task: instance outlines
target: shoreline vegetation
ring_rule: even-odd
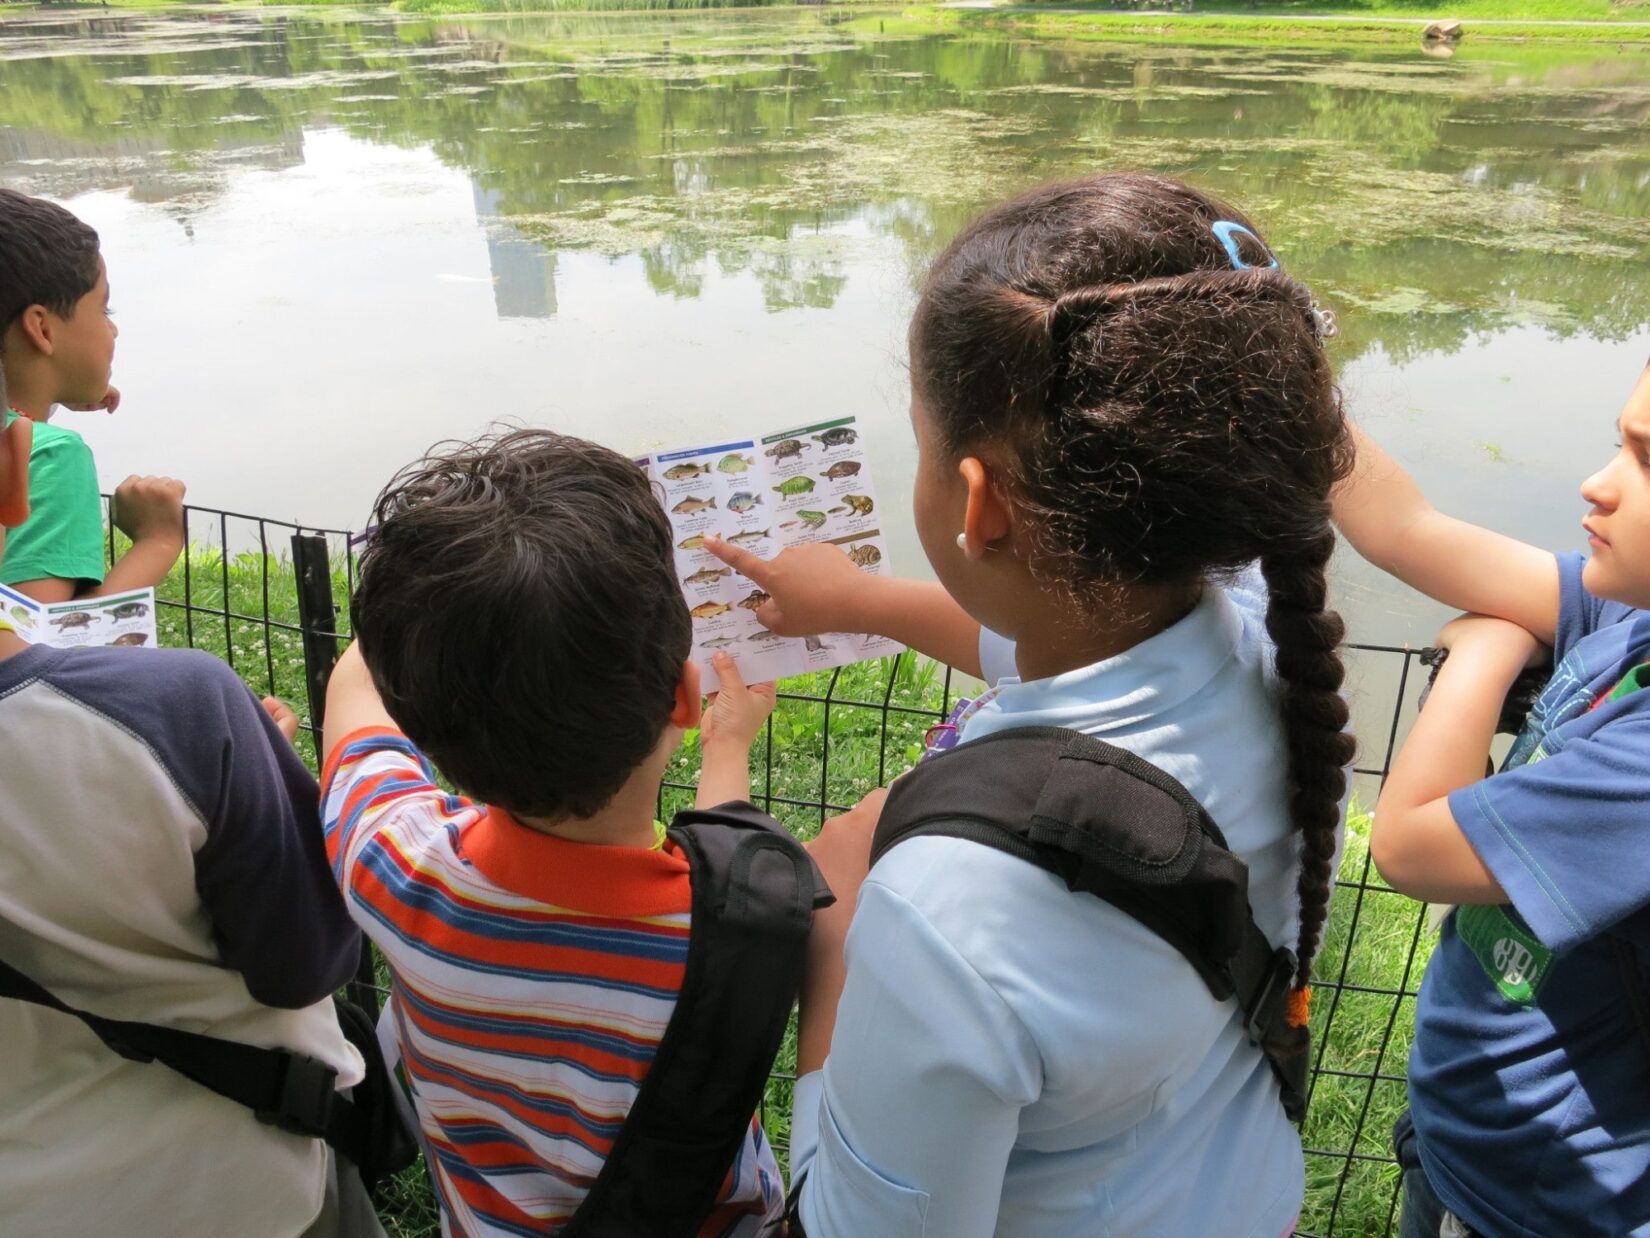
[[[1615,3],[1610,0],[1535,0],[1518,6],[1489,0],[1381,0],[1288,4],[1251,4],[1243,0],[1194,0],[1189,12],[1115,11],[1102,0],[1053,0],[1034,2],[980,0],[980,8],[936,3],[907,11],[908,16],[928,19],[940,26],[964,30],[971,24],[1018,30],[1047,38],[1238,45],[1351,43],[1419,44],[1430,22],[1453,20],[1461,22],[1462,40],[1427,45],[1447,56],[1460,47],[1488,43],[1551,41],[1650,45],[1650,3]]]
[[[684,12],[720,9],[808,7],[847,15],[875,11],[912,34],[979,29],[1010,29],[1056,39],[1169,42],[1193,44],[1413,43],[1429,22],[1454,19],[1462,23],[1465,44],[1548,41],[1650,45],[1650,0],[1372,0],[1065,0],[945,0],[893,8],[870,0],[611,0],[205,0],[0,0],[0,13],[15,14],[299,7],[434,15],[567,13]]]
[[[1459,47],[1485,43],[1552,41],[1650,45],[1650,0],[1535,0],[1511,4],[1487,0],[1330,0],[1317,3],[1251,3],[1247,0],[1192,0],[1189,10],[1167,12],[1153,0],[1138,7],[1128,0],[955,0],[950,3],[932,3],[906,10],[906,17],[932,22],[936,27],[965,30],[972,25],[1017,30],[1049,38],[1201,44],[1421,43],[1424,29],[1433,21],[1460,21],[1462,40],[1429,45],[1447,54]]]

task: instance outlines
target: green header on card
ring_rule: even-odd
[[[45,613],[52,615],[64,612],[87,610],[104,610],[129,602],[149,602],[151,598],[150,591],[146,589],[125,595],[75,599],[63,603],[49,604],[44,607]]]
[[[826,422],[797,428],[762,438],[761,443],[765,445],[808,434],[825,431],[829,429],[850,425],[856,421],[855,417],[850,416]]]

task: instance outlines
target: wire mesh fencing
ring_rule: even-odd
[[[169,575],[156,590],[157,635],[161,646],[201,648],[224,660],[260,695],[274,695],[293,704],[302,718],[297,747],[315,767],[320,710],[314,688],[323,686],[338,651],[337,623],[347,624],[346,608],[338,606],[353,590],[355,562],[349,547],[350,533],[209,508],[185,506],[185,547]],[[129,544],[108,519],[105,495],[106,559],[111,566]]]
[[[1404,1105],[1404,1085],[1418,984],[1432,945],[1424,907],[1384,886],[1368,860],[1368,813],[1424,680],[1415,649],[1388,646],[1351,646],[1348,686],[1361,751],[1331,917],[1314,971],[1312,1104],[1303,1129],[1308,1187],[1299,1233],[1305,1238],[1387,1234],[1396,1227],[1399,1175],[1390,1147],[1391,1127]],[[255,692],[287,699],[302,717],[298,748],[315,767],[326,679],[348,632],[347,605],[356,570],[349,532],[190,506],[187,549],[156,595],[161,645],[204,649],[230,663]],[[783,681],[775,711],[753,754],[753,799],[799,836],[809,839],[825,820],[914,764],[923,750],[923,734],[976,685],[951,669],[910,653]],[[776,1062],[761,1114],[782,1163],[788,1153],[795,1046],[792,1034]],[[669,768],[660,795],[661,819],[692,803],[699,763],[697,739],[691,734]],[[428,1195],[410,1175],[399,1204],[406,1215],[385,1218],[392,1234],[438,1233]],[[369,956],[352,992],[371,1006],[387,991],[387,978]],[[122,549],[118,535],[110,533],[110,560]]]

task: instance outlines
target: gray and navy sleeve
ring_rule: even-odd
[[[330,873],[319,818],[317,785],[311,773],[233,671],[210,655],[192,650],[79,650],[51,675],[55,686],[111,719],[145,743],[204,824],[206,840],[195,855],[195,883],[226,965],[241,973],[252,996],[270,1007],[301,1008],[324,998],[353,975],[361,943]]]

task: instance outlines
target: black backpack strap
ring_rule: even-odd
[[[106,1018],[69,1006],[11,964],[0,961],[0,996],[20,999],[78,1018],[112,1050],[131,1061],[145,1063],[157,1061],[215,1093],[252,1110],[257,1120],[293,1134],[322,1139],[367,1173],[384,1168],[385,1154],[375,1138],[376,1118],[336,1091],[337,1072],[327,1063],[297,1052],[262,1047],[164,1026]],[[384,1171],[389,1173],[410,1163],[417,1150],[407,1141],[412,1154]],[[377,1058],[378,1071],[383,1072],[382,1058]]]
[[[1228,963],[1234,982],[1234,993],[1245,1016],[1245,1030],[1251,1042],[1261,1049],[1280,1085],[1280,1098],[1287,1117],[1297,1125],[1305,1120],[1309,1092],[1310,1034],[1304,1029],[1292,1029],[1287,1021],[1289,995],[1294,985],[1298,966],[1297,955],[1287,948],[1273,946],[1253,920],[1252,912],[1246,912],[1248,919],[1240,947]]]
[[[1137,755],[1066,728],[1030,726],[989,735],[926,760],[893,784],[873,840],[872,863],[900,841],[927,834],[960,837],[1007,853],[1057,875],[1074,891],[1092,894],[1118,907],[1173,945],[1191,963],[1216,999],[1237,998],[1251,1039],[1262,1048],[1280,1081],[1286,1113],[1297,1122],[1304,1116],[1308,1056],[1299,1033],[1286,1029],[1287,1001],[1297,964],[1292,950],[1273,947],[1253,919],[1247,896],[1247,871],[1201,804],[1177,780]]]
[[[338,1097],[355,1111],[348,1149],[328,1138],[331,1145],[354,1162],[358,1174],[370,1193],[382,1182],[417,1161],[421,1147],[403,1117],[396,1093],[399,1085],[389,1071],[378,1037],[374,1013],[347,999],[335,995],[334,1004],[342,1032],[362,1055],[366,1069],[363,1079],[352,1088],[350,1098]]]
[[[667,832],[691,862],[692,902],[688,958],[676,1006],[635,1100],[587,1197],[561,1234],[569,1238],[691,1238],[710,1212],[757,1108],[796,999],[813,910],[835,901],[814,864],[794,838],[753,806],[738,801],[709,810],[679,813]]]

